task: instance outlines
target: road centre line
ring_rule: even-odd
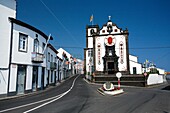
[[[40,105],[36,107],[31,109],[24,112],[22,113],[28,113],[35,110],[40,108],[53,102],[58,100],[70,92],[74,86],[75,82],[80,75],[78,75],[74,80],[71,87],[70,88],[70,89],[63,93],[58,97],[53,100],[50,101]]]
[[[27,104],[15,107],[3,110],[0,111],[0,113],[1,113],[13,110],[25,107],[29,106],[40,103],[54,99],[55,101],[55,97],[57,99],[59,99],[65,95],[66,95],[66,92],[67,94],[70,90],[71,92],[71,90],[74,86],[75,80],[79,77],[77,76],[74,80],[72,84],[72,85],[69,90],[63,93],[53,97],[49,98],[39,101]],[[25,111],[25,113],[26,113],[26,112]]]

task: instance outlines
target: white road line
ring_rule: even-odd
[[[78,77],[78,75],[74,80],[71,87],[68,91],[65,92],[56,96],[49,98],[39,101],[27,104],[15,107],[3,110],[0,111],[0,113],[1,113],[13,110],[25,107],[29,106],[40,103],[47,101],[49,101],[50,103],[49,99],[50,100],[54,99],[56,102],[56,98],[57,100],[61,98],[65,95],[70,91],[71,91],[72,87],[73,88],[75,81]],[[46,103],[50,104],[48,102]],[[25,113],[27,113],[26,111]],[[42,105],[43,105],[43,104],[42,103]]]
[[[36,104],[44,102],[50,100],[54,98],[56,98],[62,95],[63,93],[62,94],[49,98],[39,101],[27,104],[15,107],[3,110],[0,111],[0,113],[5,112],[12,110],[13,110],[24,107]]]
[[[62,94],[58,97],[53,100],[47,102],[36,107],[31,109],[24,112],[22,113],[28,113],[35,110],[40,108],[53,102],[56,101],[64,96],[70,92],[74,86],[76,80],[80,75],[76,77],[73,82],[72,85],[69,90],[68,90],[64,93]]]

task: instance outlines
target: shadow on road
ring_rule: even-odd
[[[170,85],[168,86],[167,86],[161,89],[164,90],[169,90],[170,92]]]

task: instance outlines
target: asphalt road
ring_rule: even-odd
[[[11,99],[0,100],[0,112],[17,113],[73,113],[170,113],[170,89],[168,85],[166,84],[160,86],[154,87],[145,88],[137,87],[123,87],[124,93],[119,95],[115,96],[106,95],[104,96],[97,92],[97,89],[102,86],[101,85],[91,84],[86,83],[83,79],[83,76],[75,76],[66,81],[60,85],[46,90],[25,96],[17,98]]]

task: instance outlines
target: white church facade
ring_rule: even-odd
[[[125,75],[134,74],[142,74],[142,64],[138,63],[138,58],[129,54],[129,44],[128,39],[129,33],[127,29],[123,30],[116,25],[116,24],[111,21],[110,16],[109,19],[107,23],[102,26],[100,29],[98,25],[87,25],[86,28],[86,47],[84,50],[84,70],[88,78],[88,75],[103,76],[109,76],[114,75],[118,72],[120,72]]]

